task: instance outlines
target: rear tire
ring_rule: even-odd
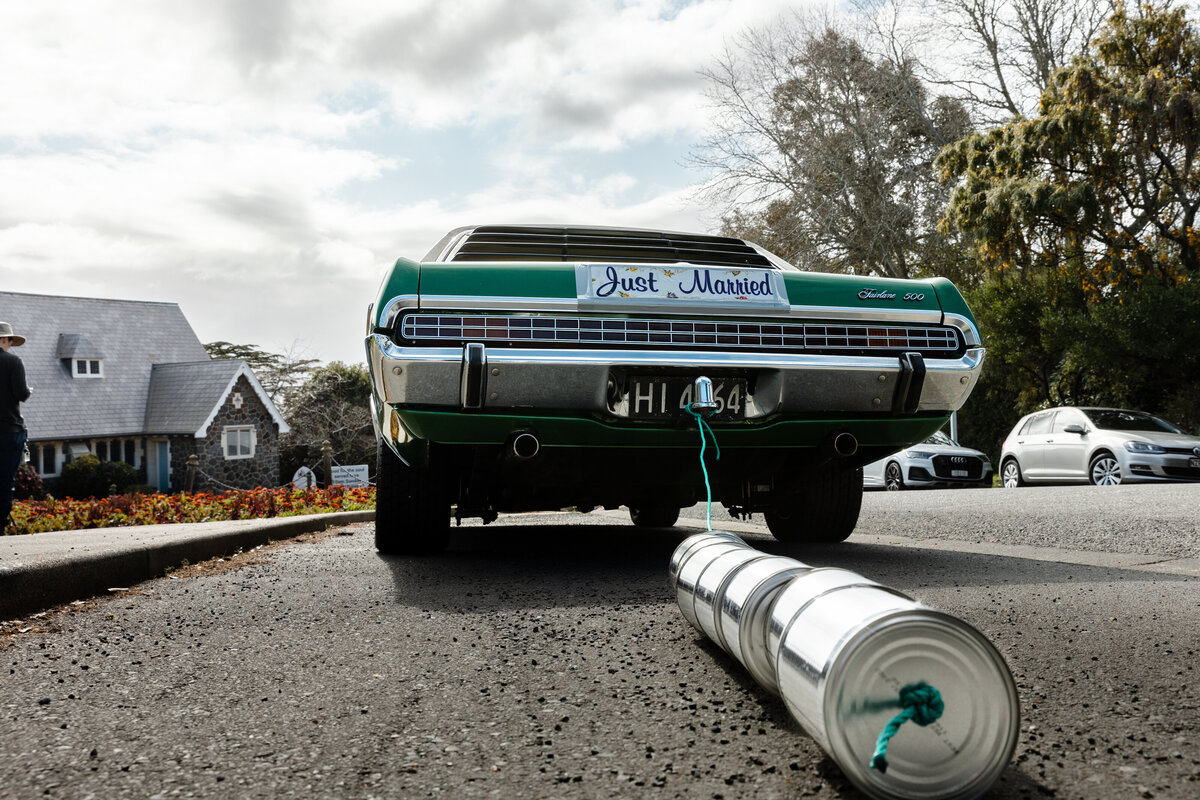
[[[449,544],[449,498],[432,450],[427,468],[405,465],[381,440],[377,446],[377,480],[375,534],[376,550],[385,555],[417,555],[441,552]]]
[[[863,493],[862,470],[828,466],[813,470],[801,484],[798,492],[778,503],[764,514],[767,525],[774,538],[781,542],[838,543],[848,538],[856,526],[861,508]]]
[[[631,520],[634,526],[641,528],[664,528],[674,526],[678,519],[680,512],[679,507],[667,506],[651,506],[637,507],[631,506],[629,510]]]

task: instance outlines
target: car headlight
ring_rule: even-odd
[[[904,453],[906,457],[914,459],[931,459],[935,455],[931,452],[914,450],[909,450]]]
[[[1166,452],[1165,448],[1159,445],[1140,441],[1129,441],[1124,444],[1125,449],[1132,453],[1149,454],[1162,454]]]

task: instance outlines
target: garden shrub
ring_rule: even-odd
[[[15,482],[15,492],[14,499],[19,500],[41,500],[45,498],[46,492],[41,478],[37,471],[28,464],[21,464],[18,469]]]
[[[80,498],[91,497],[105,497],[113,493],[121,494],[137,483],[138,477],[137,471],[130,465],[123,462],[102,462],[95,455],[85,454],[64,465],[58,487],[59,492],[66,497]]]

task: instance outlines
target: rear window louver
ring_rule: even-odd
[[[710,266],[775,268],[769,260],[745,242],[734,238],[646,231],[581,228],[543,228],[488,226],[474,229],[451,255],[449,261],[524,261],[650,263],[670,264],[684,262]]]

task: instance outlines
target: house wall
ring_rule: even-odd
[[[195,481],[194,491],[221,491],[234,488],[276,487],[279,483],[279,437],[276,423],[245,376],[241,376],[223,402],[204,439],[172,439],[172,488],[177,491],[187,489],[187,459],[193,452],[200,457]],[[254,457],[226,459],[224,447],[225,429],[230,426],[251,426],[255,432]],[[234,398],[241,395],[240,409]]]

